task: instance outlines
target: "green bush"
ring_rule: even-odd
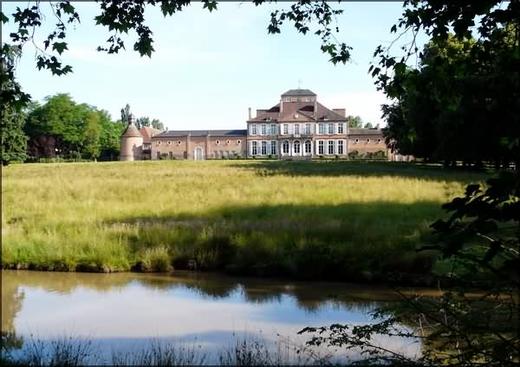
[[[141,252],[138,257],[140,266],[140,270],[144,272],[169,272],[173,270],[171,263],[170,256],[166,247],[160,246],[161,247],[148,248]]]

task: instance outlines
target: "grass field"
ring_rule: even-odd
[[[389,272],[426,273],[432,263],[429,255],[415,252],[416,245],[426,242],[430,222],[444,215],[439,206],[450,198],[462,194],[465,183],[483,181],[484,175],[475,173],[446,171],[441,168],[401,164],[349,162],[213,161],[198,162],[182,161],[144,162],[80,163],[11,165],[3,169],[2,202],[2,266],[35,269],[93,271],[168,270],[170,266],[185,268],[195,259],[199,269],[217,270],[256,275],[280,275],[305,278],[358,279],[386,276]]]

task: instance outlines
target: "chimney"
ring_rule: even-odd
[[[251,107],[248,108],[248,112],[249,120],[253,119],[252,118],[251,111]]]
[[[346,117],[346,109],[344,108],[336,108],[332,109],[333,111],[334,112],[343,117]]]

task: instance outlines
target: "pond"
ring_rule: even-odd
[[[37,342],[50,348],[51,341],[69,339],[89,343],[92,351],[89,362],[112,364],[117,356],[135,354],[152,345],[173,345],[198,356],[190,362],[205,363],[232,362],[238,347],[247,344],[255,350],[285,363],[313,364],[320,360],[337,361],[358,359],[355,351],[347,353],[327,347],[309,348],[304,345],[311,335],[306,334],[298,335],[298,331],[307,326],[323,326],[335,323],[366,323],[372,320],[370,313],[377,307],[397,301],[397,296],[391,289],[338,283],[304,282],[229,277],[217,274],[177,273],[170,275],[127,273],[105,274],[16,271],[2,271],[2,335],[10,341],[10,355],[19,357],[27,353],[27,348]],[[421,347],[415,340],[381,338],[380,342],[411,356],[419,355]]]

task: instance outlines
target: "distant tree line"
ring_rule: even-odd
[[[2,114],[2,161],[4,165],[14,161],[38,161],[43,158],[51,158],[99,160],[115,160],[119,158],[120,137],[128,122],[128,117],[113,121],[109,113],[84,103],[77,103],[67,94],[58,94],[46,98],[43,104],[29,103],[25,108],[18,108],[8,104]],[[143,117],[136,120],[137,127],[150,126],[160,129],[165,128],[159,120]],[[130,109],[127,104],[126,110],[128,114]]]
[[[378,129],[379,128],[379,124],[374,125],[370,122],[368,122],[364,123],[361,117],[357,116],[350,115],[345,119],[347,119],[347,123],[350,128],[365,128],[370,129],[374,128]]]

